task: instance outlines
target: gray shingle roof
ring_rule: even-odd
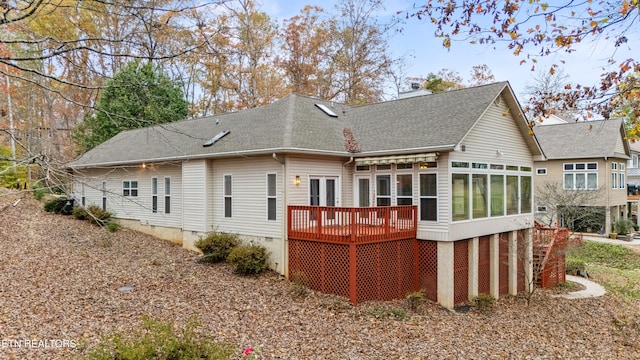
[[[581,122],[573,122],[565,124],[538,126],[534,127],[534,133],[545,155],[549,159],[586,158],[613,157],[620,157],[627,158],[627,154],[616,152],[616,146],[624,135],[622,128],[622,122],[618,119],[608,120]]]
[[[295,95],[291,95],[264,107],[126,131],[119,134],[70,163],[70,167],[122,164],[205,157],[234,156],[276,152],[302,152],[334,154],[344,156],[353,156],[345,148],[343,129],[350,128],[362,151],[361,156],[411,150],[449,150],[459,143],[492,102],[508,87],[507,81],[482,86],[355,107]],[[201,145],[222,131],[231,132],[208,148]],[[315,106],[316,102],[323,104],[339,116],[331,117]]]

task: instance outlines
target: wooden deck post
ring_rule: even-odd
[[[353,242],[349,244],[349,296],[351,303],[355,305],[358,303],[357,294],[357,257],[356,244],[357,243]]]

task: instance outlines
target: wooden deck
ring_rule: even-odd
[[[415,238],[417,230],[417,206],[373,207],[357,208],[308,206],[288,206],[288,237],[293,239],[340,243],[367,243],[411,238]]]

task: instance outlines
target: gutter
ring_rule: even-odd
[[[272,154],[275,152],[309,155],[325,155],[343,157],[351,156],[356,157],[379,156],[405,154],[415,152],[431,151],[429,152],[440,151],[454,151],[454,145],[445,145],[443,146],[388,150],[372,151],[360,153],[356,156],[350,153],[339,151],[320,150],[293,148],[278,148],[255,150],[238,151],[221,153],[211,153],[192,155],[175,156],[160,158],[134,159],[130,160],[106,162],[64,166],[64,168],[73,169],[91,168],[95,167],[132,166],[136,166],[141,163],[155,163],[216,158],[220,158],[242,156],[259,156]]]

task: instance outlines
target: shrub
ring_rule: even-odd
[[[102,209],[101,207],[95,205],[91,205],[86,208],[87,212],[87,220],[91,223],[103,226],[109,218],[113,217],[111,213]]]
[[[223,232],[213,232],[195,242],[194,246],[202,251],[206,259],[207,260],[202,262],[221,262],[226,260],[234,247],[238,246],[239,242],[237,235]]]
[[[243,275],[254,274],[258,274],[267,268],[267,260],[268,256],[265,248],[257,245],[239,245],[232,250],[227,258],[227,262],[228,262],[235,266],[235,272]]]
[[[63,210],[66,205],[68,200],[65,198],[55,198],[48,201],[44,204],[44,210],[47,212],[59,214],[62,213]]]
[[[76,208],[75,206],[72,212],[73,217],[79,220],[87,220],[89,216],[85,208],[80,206],[77,206]]]
[[[619,219],[615,224],[615,228],[618,234],[623,235],[627,235],[634,227],[634,225],[632,221],[628,219]]]
[[[294,272],[290,279],[291,283],[289,289],[289,293],[294,297],[305,297],[308,295],[309,291],[307,287],[308,279],[305,273],[300,271],[296,271],[298,272]]]
[[[384,319],[391,318],[397,320],[402,320],[400,321],[408,320],[410,317],[405,310],[393,308],[389,309],[380,308],[376,307],[369,311],[370,315],[377,319]]]
[[[414,292],[411,292],[406,295],[406,299],[410,309],[413,311],[417,310],[419,306],[425,302],[425,298],[424,293],[422,289],[419,290]]]
[[[571,275],[578,276],[584,273],[586,269],[586,267],[585,262],[581,260],[568,257],[566,260],[566,273]]]
[[[482,314],[486,315],[490,314],[495,299],[492,295],[488,294],[481,294],[474,298],[473,303],[474,301],[474,305]]]
[[[34,198],[39,201],[43,199],[45,195],[49,194],[51,193],[48,188],[44,187],[35,187],[34,185],[34,192],[33,190]]]
[[[120,227],[119,223],[111,219],[109,219],[105,224],[105,228],[110,232],[115,232],[120,229]]]
[[[229,359],[233,352],[233,348],[229,345],[218,343],[209,337],[197,333],[193,330],[200,325],[196,317],[191,317],[183,329],[178,332],[174,330],[172,324],[144,317],[142,329],[137,329],[131,337],[118,333],[112,335],[99,344],[98,348],[87,355],[87,359],[103,360],[112,359],[130,360],[145,359],[173,359],[178,360],[185,359]]]

